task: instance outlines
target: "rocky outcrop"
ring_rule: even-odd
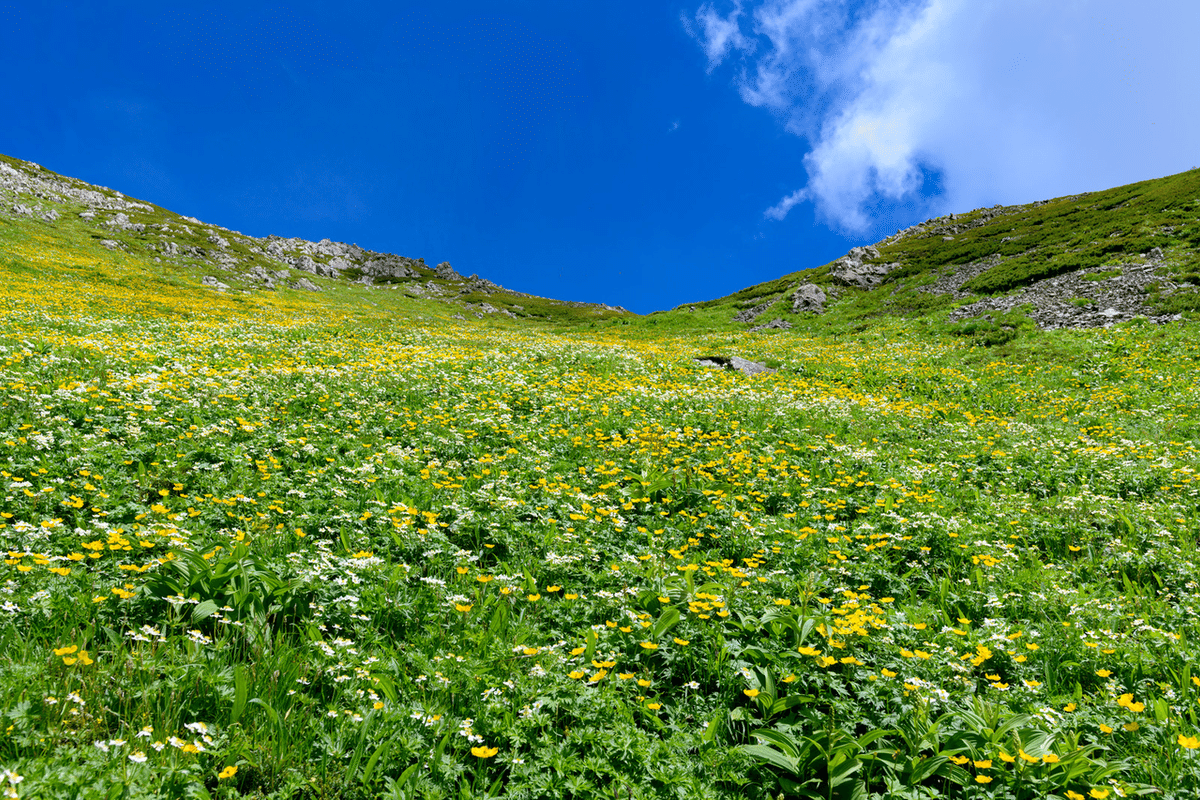
[[[792,328],[793,324],[780,318],[775,318],[768,323],[755,326],[748,331],[752,333],[770,329],[787,330]]]
[[[878,259],[882,256],[874,246],[852,248],[849,253],[836,261],[831,265],[829,274],[833,280],[844,285],[861,289],[872,289],[881,284],[888,273],[899,264],[892,263],[884,264],[866,263],[870,260]]]
[[[1026,314],[1040,327],[1045,329],[1106,327],[1139,316],[1157,324],[1180,319],[1179,315],[1160,315],[1144,303],[1148,294],[1155,285],[1169,293],[1177,289],[1168,279],[1154,274],[1161,265],[1161,260],[1152,258],[1143,263],[1088,269],[1041,280],[1019,288],[1007,295],[990,297],[960,307],[950,314],[951,321],[994,314],[1003,314],[1027,305]],[[968,296],[956,287],[981,271],[986,261],[969,269],[961,279],[957,274],[933,286],[959,297]],[[1087,279],[1091,275],[1115,271],[1120,273],[1099,280]]]
[[[702,356],[694,359],[697,364],[704,367],[734,370],[748,376],[775,372],[775,370],[768,367],[764,364],[746,359],[739,356],[726,357],[722,356]]]
[[[815,313],[819,314],[824,312],[827,296],[824,290],[812,283],[801,283],[792,294],[792,313]]]
[[[309,291],[321,291],[319,286],[296,272],[330,279],[353,280],[370,286],[401,283],[407,293],[461,306],[463,301],[456,298],[460,293],[503,294],[532,298],[536,296],[510,290],[474,274],[465,279],[446,261],[431,269],[424,260],[367,250],[357,245],[325,239],[315,242],[293,237],[268,236],[260,239],[124,197],[123,193],[53,173],[33,163],[0,158],[0,215],[57,224],[65,211],[100,234],[94,238],[103,247],[151,257],[163,263],[222,270],[224,280],[239,287],[271,291],[282,283]],[[594,303],[558,301],[561,305],[588,308],[598,315],[623,308]],[[220,289],[229,285],[208,276],[222,287],[206,281],[206,287]],[[512,314],[507,308],[496,313]]]
[[[774,297],[764,302],[738,312],[734,317],[734,322],[745,323],[752,323],[757,317],[776,303],[778,299]]]

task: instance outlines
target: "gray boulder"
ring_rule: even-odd
[[[793,302],[792,313],[815,313],[819,314],[824,312],[827,299],[826,293],[817,285],[810,283],[801,283],[792,295]]]
[[[319,287],[306,278],[302,277],[295,281],[292,285],[293,288],[303,290],[315,292],[321,291],[320,287]]]
[[[391,254],[380,254],[373,257],[362,266],[363,273],[377,279],[394,278],[414,278],[420,276],[413,267],[415,263],[411,259]]]
[[[881,284],[883,279],[896,264],[869,264],[864,262],[871,259],[879,259],[880,252],[872,246],[854,248],[846,255],[834,262],[830,269],[830,275],[837,282],[860,289],[871,289]]]
[[[442,262],[435,267],[435,273],[438,278],[448,280],[461,280],[462,276],[457,273],[452,267],[449,262]]]
[[[731,357],[717,356],[702,356],[694,359],[697,364],[703,367],[735,370],[749,376],[765,373],[772,373],[776,371],[768,367],[764,364],[752,361],[736,356]]]
[[[249,276],[261,281],[266,289],[271,290],[275,289],[274,283],[275,277],[261,266],[255,266],[246,274]]]
[[[230,288],[229,286],[221,282],[215,276],[205,276],[202,280],[202,285],[215,289],[220,292],[224,292]]]

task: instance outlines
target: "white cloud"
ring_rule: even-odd
[[[1200,70],[1190,38],[1200,26],[1200,4],[1147,0],[1141,4],[1104,0],[872,0],[852,6],[844,0],[765,0],[722,17],[707,3],[696,14],[711,69],[733,60],[734,84],[745,102],[775,112],[789,131],[807,141],[807,185],[766,211],[767,218],[782,219],[799,201],[812,200],[822,218],[846,232],[864,233],[880,226],[879,210],[903,208],[911,215],[1027,201],[1122,184],[1188,169],[1200,160],[1195,132],[1200,126]],[[936,173],[941,189],[933,194],[924,178]],[[707,19],[718,19],[724,27],[704,24]]]
[[[807,191],[804,189],[800,189],[781,199],[776,205],[769,208],[764,212],[764,217],[778,221],[784,220],[791,208],[807,199]]]
[[[742,35],[738,20],[742,13],[742,0],[735,0],[731,12],[726,16],[721,16],[711,1],[707,2],[700,7],[693,18],[699,29],[692,25],[692,19],[684,16],[683,21],[685,28],[702,43],[709,60],[710,71],[720,64],[732,49],[747,50],[752,49],[752,43]]]

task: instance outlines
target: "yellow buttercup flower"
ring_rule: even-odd
[[[486,759],[495,756],[500,750],[496,747],[479,746],[471,748],[471,754],[481,759]]]

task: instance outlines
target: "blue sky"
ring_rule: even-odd
[[[5,76],[0,151],[247,234],[330,238],[437,262],[537,295],[620,304],[640,313],[719,296],[796,269],[814,266],[928,216],[1000,203],[1025,202],[1170,174],[1200,165],[1200,61],[1194,56],[1200,4],[1149,0],[1136,4],[1106,0],[756,0],[667,3],[517,0],[444,4],[405,2],[6,2],[0,0],[0,68]]]

